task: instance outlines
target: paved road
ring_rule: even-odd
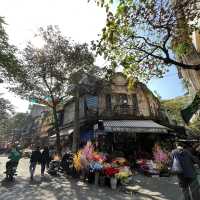
[[[94,185],[86,184],[78,180],[70,178],[60,177],[51,177],[46,174],[44,178],[41,179],[40,174],[40,168],[38,165],[36,172],[36,176],[34,181],[30,181],[28,170],[29,159],[21,159],[18,168],[19,173],[16,179],[13,183],[9,183],[4,180],[3,172],[5,168],[6,157],[0,157],[0,200],[182,200],[181,195],[177,185],[176,179],[162,178],[151,178],[139,176],[135,177],[136,185],[138,189],[138,193],[132,196],[119,191],[114,191],[108,188],[104,187],[97,187]]]

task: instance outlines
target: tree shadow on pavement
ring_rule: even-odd
[[[147,177],[139,175],[134,177],[135,183],[135,185],[139,186],[138,194],[142,196],[145,196],[153,200],[159,200],[163,199],[168,200],[181,200],[183,199],[182,196],[180,189],[178,185],[177,179],[174,177],[169,177],[165,178],[161,177],[156,178],[152,177]]]
[[[180,195],[173,194],[173,189],[174,185],[170,186],[170,189],[166,187],[165,183],[160,183],[159,180],[152,180],[152,178],[148,178],[146,177],[143,179],[135,177],[135,182],[141,189],[132,196],[129,194],[123,193],[116,190],[111,190],[110,188],[104,187],[96,186],[92,184],[88,184],[83,182],[78,179],[66,178],[62,176],[58,177],[54,177],[47,175],[44,177],[36,176],[34,181],[30,181],[30,178],[26,177],[21,177],[19,176],[14,184],[10,186],[6,186],[4,192],[0,191],[1,195],[0,194],[0,199],[5,200],[67,200],[71,199],[76,200],[134,200],[180,200]],[[160,187],[164,187],[161,191]]]
[[[7,187],[8,188],[12,187],[16,184],[16,180],[10,181],[5,178],[1,181],[1,186],[3,187]]]
[[[53,177],[46,177],[40,181],[36,181],[36,183],[30,183],[28,178],[17,177],[20,184],[16,184],[11,190],[8,188],[0,195],[0,199],[5,200],[47,200],[45,199],[52,200],[67,200],[71,199],[76,200],[120,200],[122,199],[127,200],[131,199],[130,195],[124,194],[117,191],[110,190],[109,188],[105,188],[97,187],[94,185],[89,185],[78,180],[72,179],[67,179],[64,177],[57,178]]]

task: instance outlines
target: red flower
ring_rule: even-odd
[[[108,167],[104,169],[104,171],[105,175],[109,176],[113,176],[117,173],[119,173],[119,169],[111,167]]]

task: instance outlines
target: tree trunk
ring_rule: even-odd
[[[188,22],[184,16],[185,16],[184,10],[183,8],[178,10],[178,12],[176,12],[177,18],[178,19],[179,18],[177,27],[179,28],[179,43],[181,42],[185,42],[191,45],[189,51],[185,55],[177,56],[177,61],[181,62],[186,65],[199,65],[200,62],[200,52],[198,52],[198,50],[197,46],[195,47],[191,38],[188,26]],[[194,69],[189,67],[188,68],[178,67],[179,74],[181,75],[183,79],[187,82],[190,95],[195,96],[196,92],[200,91],[200,66],[198,66],[197,70]],[[195,41],[197,38],[197,44],[199,41],[199,37],[198,32],[194,33],[193,34],[193,38],[195,35]],[[174,0],[173,2],[175,6],[175,4],[180,4],[181,6],[181,0],[180,3],[178,0]]]
[[[80,133],[80,129],[79,114],[79,103],[80,97],[79,90],[78,86],[75,91],[75,105],[74,120],[74,128],[73,139],[72,150],[74,153],[78,151],[79,147]]]
[[[180,72],[184,80],[187,82],[190,95],[191,95],[195,96],[196,92],[200,91],[200,71],[195,70],[191,69],[186,69],[180,68]],[[200,55],[197,51],[194,46],[191,48],[191,52],[187,55],[183,56],[180,58],[183,63],[188,64],[193,64],[200,63]]]
[[[53,106],[52,110],[53,109],[54,124],[56,135],[56,145],[58,154],[62,155],[61,154],[61,150],[60,135],[59,126],[58,119],[57,115],[56,106]]]

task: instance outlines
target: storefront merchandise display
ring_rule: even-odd
[[[85,147],[77,152],[74,156],[74,166],[77,171],[85,170],[89,172],[88,177],[94,176],[94,181],[96,185],[100,183],[102,185],[105,181],[106,177],[110,179],[110,184],[111,188],[115,189],[116,187],[117,182],[128,182],[130,176],[131,178],[132,174],[132,173],[129,166],[128,167],[128,162],[125,158],[121,157],[115,158],[111,160],[108,159],[105,154],[97,152],[95,152],[93,147],[91,143],[87,143]]]

